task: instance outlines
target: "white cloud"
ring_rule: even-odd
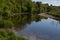
[[[53,1],[54,3],[58,1]]]
[[[60,6],[60,0],[32,0],[35,1],[40,1],[44,3],[48,3],[50,5],[51,4],[59,6],[58,5]]]

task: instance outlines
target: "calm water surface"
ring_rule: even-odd
[[[44,19],[45,18],[41,19],[38,21],[31,21],[31,23],[25,23],[24,27],[23,28],[23,29],[16,30],[16,35],[19,36],[25,37],[29,39],[27,40],[60,40],[60,21],[53,19],[50,18]],[[27,19],[27,21],[28,21],[28,20]]]

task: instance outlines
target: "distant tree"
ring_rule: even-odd
[[[37,12],[40,13],[41,6],[41,2],[36,2],[36,4]]]

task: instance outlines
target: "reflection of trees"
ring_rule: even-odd
[[[37,22],[41,20],[43,18],[41,17],[40,17],[35,14],[21,14],[21,15],[13,17],[12,19],[14,20],[11,20],[15,23],[15,27],[21,29],[23,29],[26,25],[27,24],[31,24],[32,21],[36,21]]]
[[[25,28],[26,26],[26,24],[31,24],[33,20],[34,21],[37,22],[42,20],[40,19],[47,19],[47,18],[40,16],[39,16],[36,14],[22,14],[18,16],[17,15],[12,18],[14,20],[12,20],[15,24],[15,28],[19,30],[21,30]]]

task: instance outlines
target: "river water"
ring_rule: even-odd
[[[21,30],[19,27],[17,31],[16,29],[16,34],[17,36],[21,36],[27,38],[29,40],[60,40],[60,21],[58,20],[53,19],[49,18],[41,18],[37,21],[36,22],[37,18],[36,20],[29,21],[31,22],[25,22],[27,23],[23,22],[25,23],[23,27],[22,28]],[[29,19],[31,18],[27,19],[27,21],[31,20]],[[26,21],[26,20],[25,19],[25,21]]]

